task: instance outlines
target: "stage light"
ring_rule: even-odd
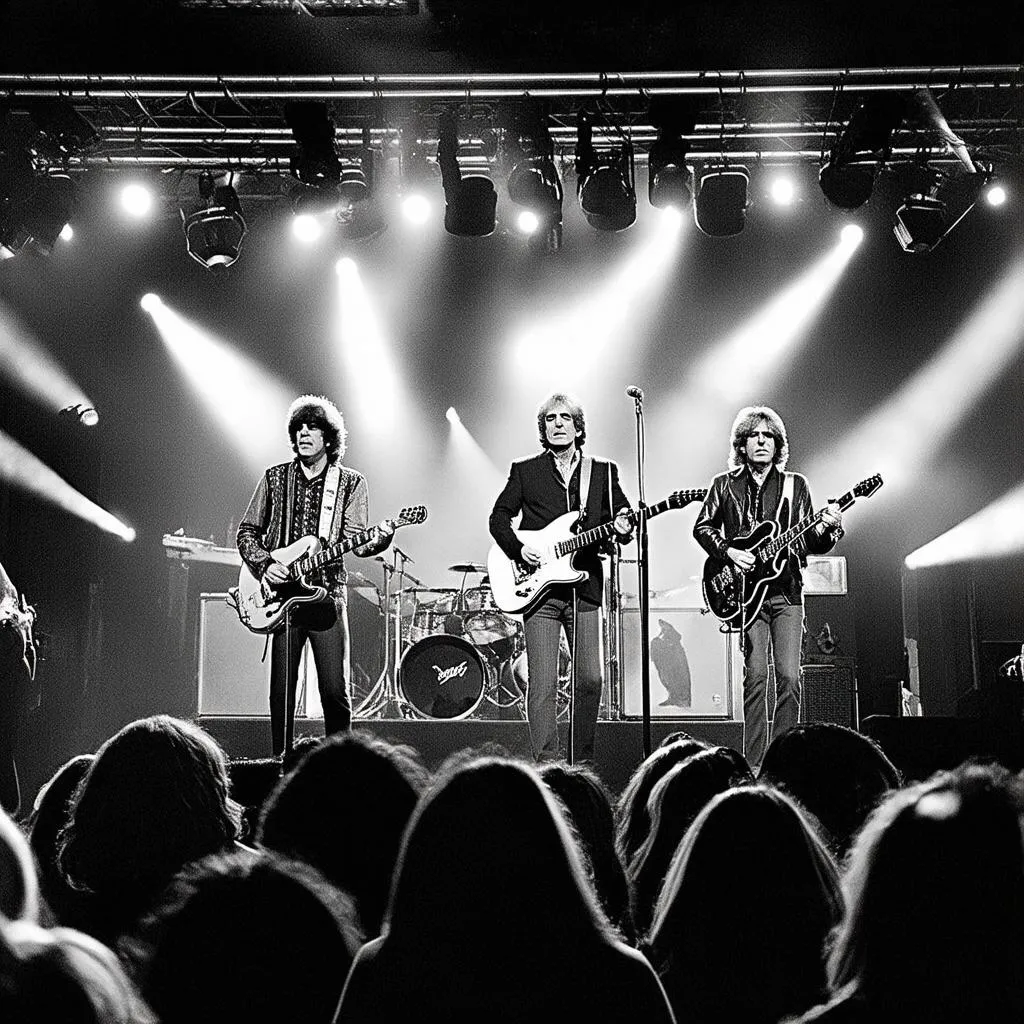
[[[291,226],[293,236],[299,241],[310,245],[322,236],[322,228],[317,216],[303,213],[294,215]]]
[[[847,246],[851,248],[857,247],[862,241],[864,237],[864,232],[862,226],[855,224],[848,224],[843,227],[840,233],[841,241]]]
[[[946,234],[947,218],[946,205],[934,195],[915,193],[907,197],[897,211],[893,231],[902,248],[909,252],[927,252],[934,248]]]
[[[68,222],[61,230],[59,237],[66,242],[70,242],[73,238],[74,233],[72,226]]]
[[[147,217],[153,206],[153,196],[149,189],[139,183],[133,183],[124,187],[121,192],[121,206],[130,215],[137,218]]]
[[[880,92],[871,94],[862,100],[833,146],[829,158],[819,171],[819,183],[823,193],[830,202],[843,209],[855,209],[867,202],[873,189],[877,163],[887,158],[893,134],[904,118],[908,98],[901,93]]]
[[[431,211],[431,204],[424,195],[417,193],[411,193],[402,200],[402,211],[407,220],[416,225],[423,225],[430,219]]]
[[[228,268],[237,261],[246,231],[246,226],[238,196],[231,183],[232,176],[228,174],[226,183],[215,185],[212,175],[204,174],[199,178],[200,205],[188,216],[181,210],[187,252],[196,262],[208,269]]]
[[[748,199],[747,192],[749,180],[748,172],[744,167],[720,165],[708,168],[700,175],[699,189],[694,206],[695,221],[701,232],[714,237],[726,237],[738,234],[743,230]]]
[[[579,202],[588,223],[599,230],[620,231],[630,227],[636,220],[636,198],[634,182],[633,150],[629,142],[599,152],[593,145],[593,127],[590,113],[582,112],[578,115],[575,160],[578,183],[577,187]]]
[[[462,423],[458,413],[454,407],[449,407],[446,412],[446,418],[451,425]]]
[[[87,427],[95,426],[99,421],[99,416],[97,410],[93,407],[80,404],[70,405],[63,408],[59,411],[58,416],[65,421],[73,421]]]
[[[796,194],[795,186],[790,178],[786,177],[777,177],[773,179],[770,188],[770,196],[777,205],[786,206],[792,205],[795,200]]]
[[[140,305],[142,309],[148,313],[152,313],[163,304],[159,296],[154,293],[145,293],[140,300]]]
[[[318,188],[336,185],[341,179],[341,164],[335,152],[335,127],[325,103],[313,101],[290,101],[285,104],[284,115],[296,143],[296,150],[290,159],[290,170],[293,176],[306,185]]]
[[[1008,195],[1004,187],[997,184],[989,187],[986,192],[986,200],[990,206],[997,207],[1002,206],[1007,201]]]
[[[496,224],[497,195],[492,180],[483,174],[473,173],[463,176],[458,161],[459,140],[457,115],[447,109],[440,118],[439,129],[438,159],[446,201],[444,226],[447,232],[457,236],[478,237],[492,234]]]
[[[0,220],[0,245],[10,257],[26,247],[39,255],[48,256],[71,217],[76,199],[76,188],[67,174],[35,175],[31,172],[31,165],[22,162],[19,154],[7,153],[0,164]]]
[[[540,220],[537,215],[531,210],[524,210],[519,213],[517,217],[517,225],[520,231],[525,234],[531,235],[537,231],[540,225]]]
[[[658,97],[652,101],[650,110],[652,122],[657,130],[657,137],[648,154],[648,193],[650,205],[661,209],[673,207],[683,211],[691,202],[691,175],[686,163],[687,148],[684,136],[694,133],[697,110],[692,102],[678,98]]]

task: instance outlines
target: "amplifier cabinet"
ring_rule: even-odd
[[[650,680],[652,718],[713,718],[732,719],[738,704],[735,694],[742,681],[742,661],[737,633],[721,633],[719,620],[700,607],[657,608],[650,608]],[[622,613],[622,713],[625,718],[642,717],[640,637],[640,609],[626,607]]]
[[[833,723],[856,729],[858,725],[857,693],[854,658],[820,656],[807,659],[801,668],[802,680],[802,694],[800,720],[809,723],[820,722]]]
[[[252,717],[269,716],[270,649],[265,660],[261,660],[268,637],[253,633],[241,624],[236,613],[226,602],[224,593],[201,593],[200,598],[197,704],[199,716],[229,717],[234,716]],[[315,718],[322,715],[315,666],[306,645],[299,668],[299,696],[296,714]],[[301,696],[305,691],[304,711]]]

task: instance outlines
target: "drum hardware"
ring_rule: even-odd
[[[397,670],[402,658],[402,637],[401,618],[402,596],[406,591],[405,584],[406,579],[421,587],[424,583],[406,571],[407,556],[398,547],[393,547],[391,565],[384,557],[376,556],[384,571],[383,606],[385,610],[384,621],[384,655],[381,673],[372,689],[354,710],[354,717],[383,719],[412,717],[413,710],[401,693],[397,684]],[[392,604],[391,585],[392,577],[398,575],[398,589],[394,596],[395,615],[392,623],[391,608]]]

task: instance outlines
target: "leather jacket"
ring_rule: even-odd
[[[748,534],[758,522],[777,518],[783,487],[783,475],[774,466],[766,477],[759,495],[751,475],[745,466],[716,476],[709,489],[693,529],[694,538],[711,557],[726,561],[729,542],[738,536]],[[813,528],[792,544],[786,566],[778,580],[771,585],[769,593],[782,593],[792,605],[802,601],[802,580],[800,569],[806,564],[807,554],[826,554],[843,535],[842,527],[818,534]],[[785,524],[787,528],[813,513],[809,485],[801,474],[794,474],[793,509]],[[752,507],[756,495],[760,500],[760,507]]]

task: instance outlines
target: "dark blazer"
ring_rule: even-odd
[[[567,489],[549,450],[540,454],[513,462],[506,485],[496,500],[489,519],[490,534],[508,558],[520,559],[523,546],[511,528],[511,520],[522,512],[519,528],[526,530],[540,530],[565,513],[579,508],[581,463],[575,468]],[[619,484],[616,463],[594,459],[586,508],[578,530],[587,530],[611,521],[618,512],[631,507]],[[597,606],[602,602],[603,575],[597,546],[591,546],[577,553],[574,560],[575,566],[591,575],[577,587],[579,598]],[[609,502],[608,467],[611,471],[611,502]]]
[[[778,518],[783,486],[783,475],[774,466],[768,474],[762,487],[759,508],[752,507],[756,490],[752,476],[744,465],[732,471],[715,476],[706,496],[693,530],[694,537],[709,555],[725,561],[730,540],[747,533],[759,522]],[[802,602],[802,580],[800,569],[806,562],[807,554],[824,554],[831,550],[843,534],[842,527],[819,534],[812,529],[791,546],[786,566],[778,580],[769,586],[769,593],[783,593],[791,604]],[[802,475],[794,474],[793,510],[783,525],[787,527],[812,514],[813,510],[808,483]]]

